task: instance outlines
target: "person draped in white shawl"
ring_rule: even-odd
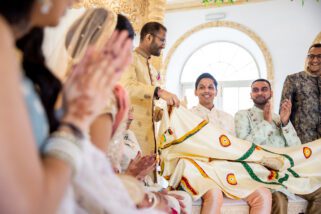
[[[217,94],[217,86],[218,84],[215,78],[211,74],[207,73],[202,73],[197,79],[195,83],[195,94],[199,100],[199,104],[191,109],[192,112],[202,118],[208,120],[216,128],[225,130],[228,134],[235,135],[234,128],[234,120],[232,116],[225,112],[219,110],[215,108],[214,103],[214,99]],[[245,198],[250,207],[250,213],[264,213],[269,214],[271,211],[271,194],[267,188],[262,187],[255,191]],[[223,196],[222,192],[219,187],[215,187],[205,193],[202,197],[203,201],[201,213],[220,213],[223,201]]]
[[[258,145],[263,145],[280,148],[301,145],[301,142],[290,120],[292,102],[286,98],[281,105],[280,116],[272,112],[271,102],[271,98],[273,95],[270,82],[265,79],[257,79],[251,83],[251,98],[255,105],[250,109],[238,111],[235,115],[235,128],[237,137],[250,141]],[[293,199],[294,195],[282,188],[282,192],[278,191],[273,191],[272,198],[272,214],[284,214],[288,213],[288,197]],[[321,192],[321,188],[310,194],[302,196],[309,202],[306,212],[309,213],[316,213],[319,208],[319,204]]]
[[[229,134],[223,130],[218,129],[206,120],[202,119],[183,107],[178,108],[174,108],[169,118],[164,114],[162,133],[159,138],[159,144],[161,159],[162,174],[169,182],[170,187],[174,189],[183,189],[191,194],[194,199],[198,199],[208,191],[213,188],[220,188],[228,197],[238,199],[247,197],[261,187],[277,190],[284,188],[295,194],[305,195],[311,193],[320,188],[321,184],[321,167],[319,163],[321,160],[321,139],[302,145],[285,148],[275,148],[264,146],[260,146],[248,141],[239,139]]]

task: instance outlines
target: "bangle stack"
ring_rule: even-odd
[[[44,148],[44,154],[64,161],[68,164],[69,164],[72,169],[73,175],[79,170],[82,164],[82,146],[81,142],[83,142],[77,138],[72,134],[64,131],[57,131],[53,133],[52,133],[46,144]]]
[[[158,202],[157,196],[153,193],[151,192],[149,192],[147,193],[148,197],[148,201],[150,205],[151,204],[152,205],[148,208],[155,208],[157,206]]]

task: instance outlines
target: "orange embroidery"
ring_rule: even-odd
[[[192,159],[188,158],[182,158],[188,160],[189,161],[195,166],[202,176],[208,178],[209,177],[205,171]]]
[[[232,185],[237,185],[237,181],[235,175],[233,173],[229,173],[226,178],[228,183]]]
[[[303,153],[306,159],[310,158],[310,157],[312,154],[312,150],[308,147],[303,147]]]
[[[268,177],[268,180],[273,180],[278,179],[278,173],[276,171],[272,170],[270,170],[270,173]]]
[[[262,148],[259,146],[255,146],[256,151],[257,150],[261,150]]]
[[[230,146],[231,144],[230,140],[229,139],[226,135],[221,135],[219,138],[219,139],[221,146],[226,147]]]
[[[186,177],[183,176],[181,179],[181,184],[185,190],[189,192],[193,195],[197,195],[199,193],[191,186]]]

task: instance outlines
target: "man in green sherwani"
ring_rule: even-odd
[[[256,144],[271,147],[280,147],[278,148],[300,145],[301,142],[293,126],[289,120],[290,118],[292,105],[290,100],[286,99],[282,102],[280,110],[280,116],[272,112],[270,100],[273,94],[269,80],[263,79],[258,79],[253,82],[251,86],[251,98],[254,103],[253,107],[249,109],[240,111],[235,114],[235,125],[236,137],[247,140]],[[277,191],[272,194],[272,213],[285,214],[287,213],[288,201],[287,196],[283,193]],[[321,197],[321,191],[319,189],[310,194],[301,196],[310,202],[307,209],[307,213],[317,213],[315,209],[318,209],[316,205],[318,204]]]

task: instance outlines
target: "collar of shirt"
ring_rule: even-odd
[[[135,49],[135,53],[136,52],[140,55],[147,59],[148,60],[151,58],[144,50],[138,47]]]
[[[215,107],[213,106],[214,107],[210,110],[202,105],[200,104],[198,104],[197,107],[199,109],[202,111],[204,111],[208,113],[216,111]]]

